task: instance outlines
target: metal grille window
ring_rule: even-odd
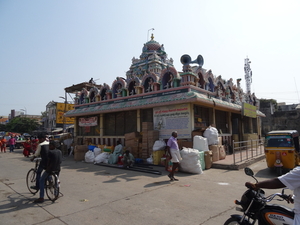
[[[144,122],[153,122],[153,109],[151,108],[149,109],[142,109],[141,112],[141,123]]]
[[[215,113],[215,114],[216,127],[221,134],[221,132],[224,133],[229,133],[228,118],[228,112],[216,110]]]
[[[252,121],[253,133],[258,133],[257,124],[257,118],[252,118]]]
[[[248,117],[244,117],[244,133],[251,133],[250,126],[251,121],[249,120],[252,119]]]
[[[207,128],[205,127],[209,126],[209,109],[207,108],[196,105],[194,105],[194,125],[195,129]]]
[[[107,136],[121,136],[127,133],[135,132],[137,129],[137,111],[122,111],[124,112],[120,112],[104,114],[104,135]]]

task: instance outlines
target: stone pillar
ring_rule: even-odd
[[[104,134],[104,129],[103,118],[103,114],[100,114],[100,119],[99,123],[100,131],[100,136],[101,138]]]
[[[140,113],[141,115],[140,109],[137,109],[137,132],[141,132],[141,116]]]

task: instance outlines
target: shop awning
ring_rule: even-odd
[[[214,98],[207,95],[191,91],[188,92],[181,92],[172,94],[168,93],[167,95],[162,94],[158,95],[156,94],[139,97],[132,97],[127,99],[115,100],[111,102],[104,102],[96,103],[88,105],[80,106],[79,107],[67,112],[65,115],[67,117],[71,117],[89,115],[93,115],[103,113],[114,112],[119,111],[139,109],[152,107],[156,107],[164,105],[178,104],[183,103],[200,103],[208,106],[222,109],[226,109],[240,114],[242,106],[231,103]],[[264,114],[257,110],[257,116],[265,116]]]
[[[63,131],[63,128],[58,128],[54,130],[52,130],[52,133],[60,132]]]

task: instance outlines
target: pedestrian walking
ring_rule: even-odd
[[[15,148],[16,140],[14,136],[12,135],[11,135],[9,140],[8,140],[10,151],[11,152],[13,152]]]
[[[6,152],[6,145],[7,141],[4,136],[3,136],[0,141],[1,151],[2,152]]]
[[[169,139],[167,143],[166,149],[170,157],[170,161],[172,162],[172,169],[168,176],[169,177],[171,181],[177,181],[179,180],[174,177],[175,170],[179,167],[180,160],[182,159],[179,151],[179,147],[177,141],[177,135],[178,137],[177,131],[173,131],[172,134],[172,135]]]
[[[23,149],[23,154],[25,157],[29,157],[31,150],[31,142],[29,138],[26,138],[26,140],[23,144],[24,150]]]

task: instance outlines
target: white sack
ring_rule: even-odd
[[[208,145],[208,143],[207,138],[205,138],[201,136],[196,135],[195,137],[194,135],[193,142],[193,148],[198,150],[201,151],[207,151],[209,150]]]
[[[200,162],[199,157],[199,152],[197,149],[187,148],[183,147],[183,148],[180,152],[182,159],[180,162],[180,171],[196,174],[201,174],[203,173]]]
[[[156,140],[153,146],[153,151],[164,150],[166,146],[166,145],[165,141],[161,140],[157,140],[157,142]]]
[[[204,131],[203,136],[207,138],[208,144],[209,145],[218,145],[218,131],[215,127],[211,127],[211,126],[209,127]]]
[[[103,152],[101,153],[95,157],[95,163],[108,163],[108,159],[110,154],[107,152]]]
[[[149,158],[146,159],[147,163],[152,164],[153,164],[153,160],[152,153]]]
[[[87,153],[86,151],[85,158],[85,162],[94,162],[95,157],[94,152],[90,151],[88,151]]]
[[[102,150],[100,149],[102,148],[94,148],[94,153],[95,157],[100,154]]]

